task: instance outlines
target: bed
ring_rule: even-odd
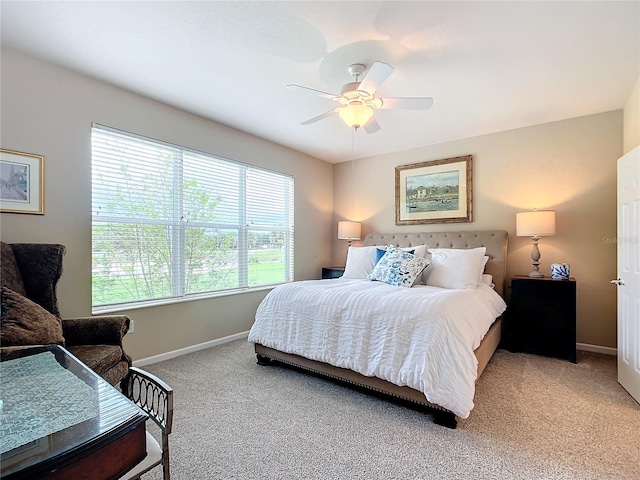
[[[498,346],[501,336],[501,314],[506,307],[503,300],[508,238],[507,231],[489,231],[368,234],[364,241],[364,248],[349,251],[345,278],[295,282],[275,287],[261,303],[249,335],[260,365],[280,363],[315,373],[404,403],[432,414],[435,423],[456,429],[458,418],[467,418],[473,407],[475,384]],[[391,285],[381,281],[373,281],[352,275],[355,255],[369,255],[374,246],[390,246],[398,248],[394,253],[409,258],[398,249],[421,256],[429,249],[432,264],[424,270],[424,286],[420,277],[410,289]],[[442,273],[442,264],[437,265],[437,255],[461,254],[463,259],[476,257],[483,251],[484,268],[480,267],[477,286],[459,289],[434,286],[437,272]]]

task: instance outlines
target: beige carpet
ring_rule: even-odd
[[[476,405],[468,419],[459,421],[458,429],[452,430],[433,424],[430,416],[288,368],[256,365],[252,345],[241,340],[145,367],[175,388],[174,430],[170,438],[172,479],[548,479],[579,480],[640,479],[640,407],[616,382],[616,357],[581,353],[577,365],[556,359],[498,351],[477,384]],[[142,477],[146,480],[161,478],[159,469]]]

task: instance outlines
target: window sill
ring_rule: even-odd
[[[221,297],[231,296],[269,290],[270,290],[281,284],[271,284],[268,285],[216,292],[209,292],[202,294],[195,294],[179,298],[170,298],[123,304],[92,308],[92,315],[100,315],[135,310],[139,309],[156,307],[194,301],[206,300]]]

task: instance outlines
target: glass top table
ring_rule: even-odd
[[[49,345],[16,350],[0,364],[0,478],[5,479],[52,479],[65,478],[116,479],[146,457],[145,424],[147,415],[119,391],[92,371],[62,347],[55,345]]]

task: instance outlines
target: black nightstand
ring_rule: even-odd
[[[564,280],[548,278],[532,278],[525,276],[513,276],[511,282],[511,296],[505,316],[503,331],[503,344],[509,351],[530,353],[566,359],[576,364],[576,282],[574,278]]]
[[[340,278],[344,273],[345,267],[322,267],[322,279],[331,279]]]

